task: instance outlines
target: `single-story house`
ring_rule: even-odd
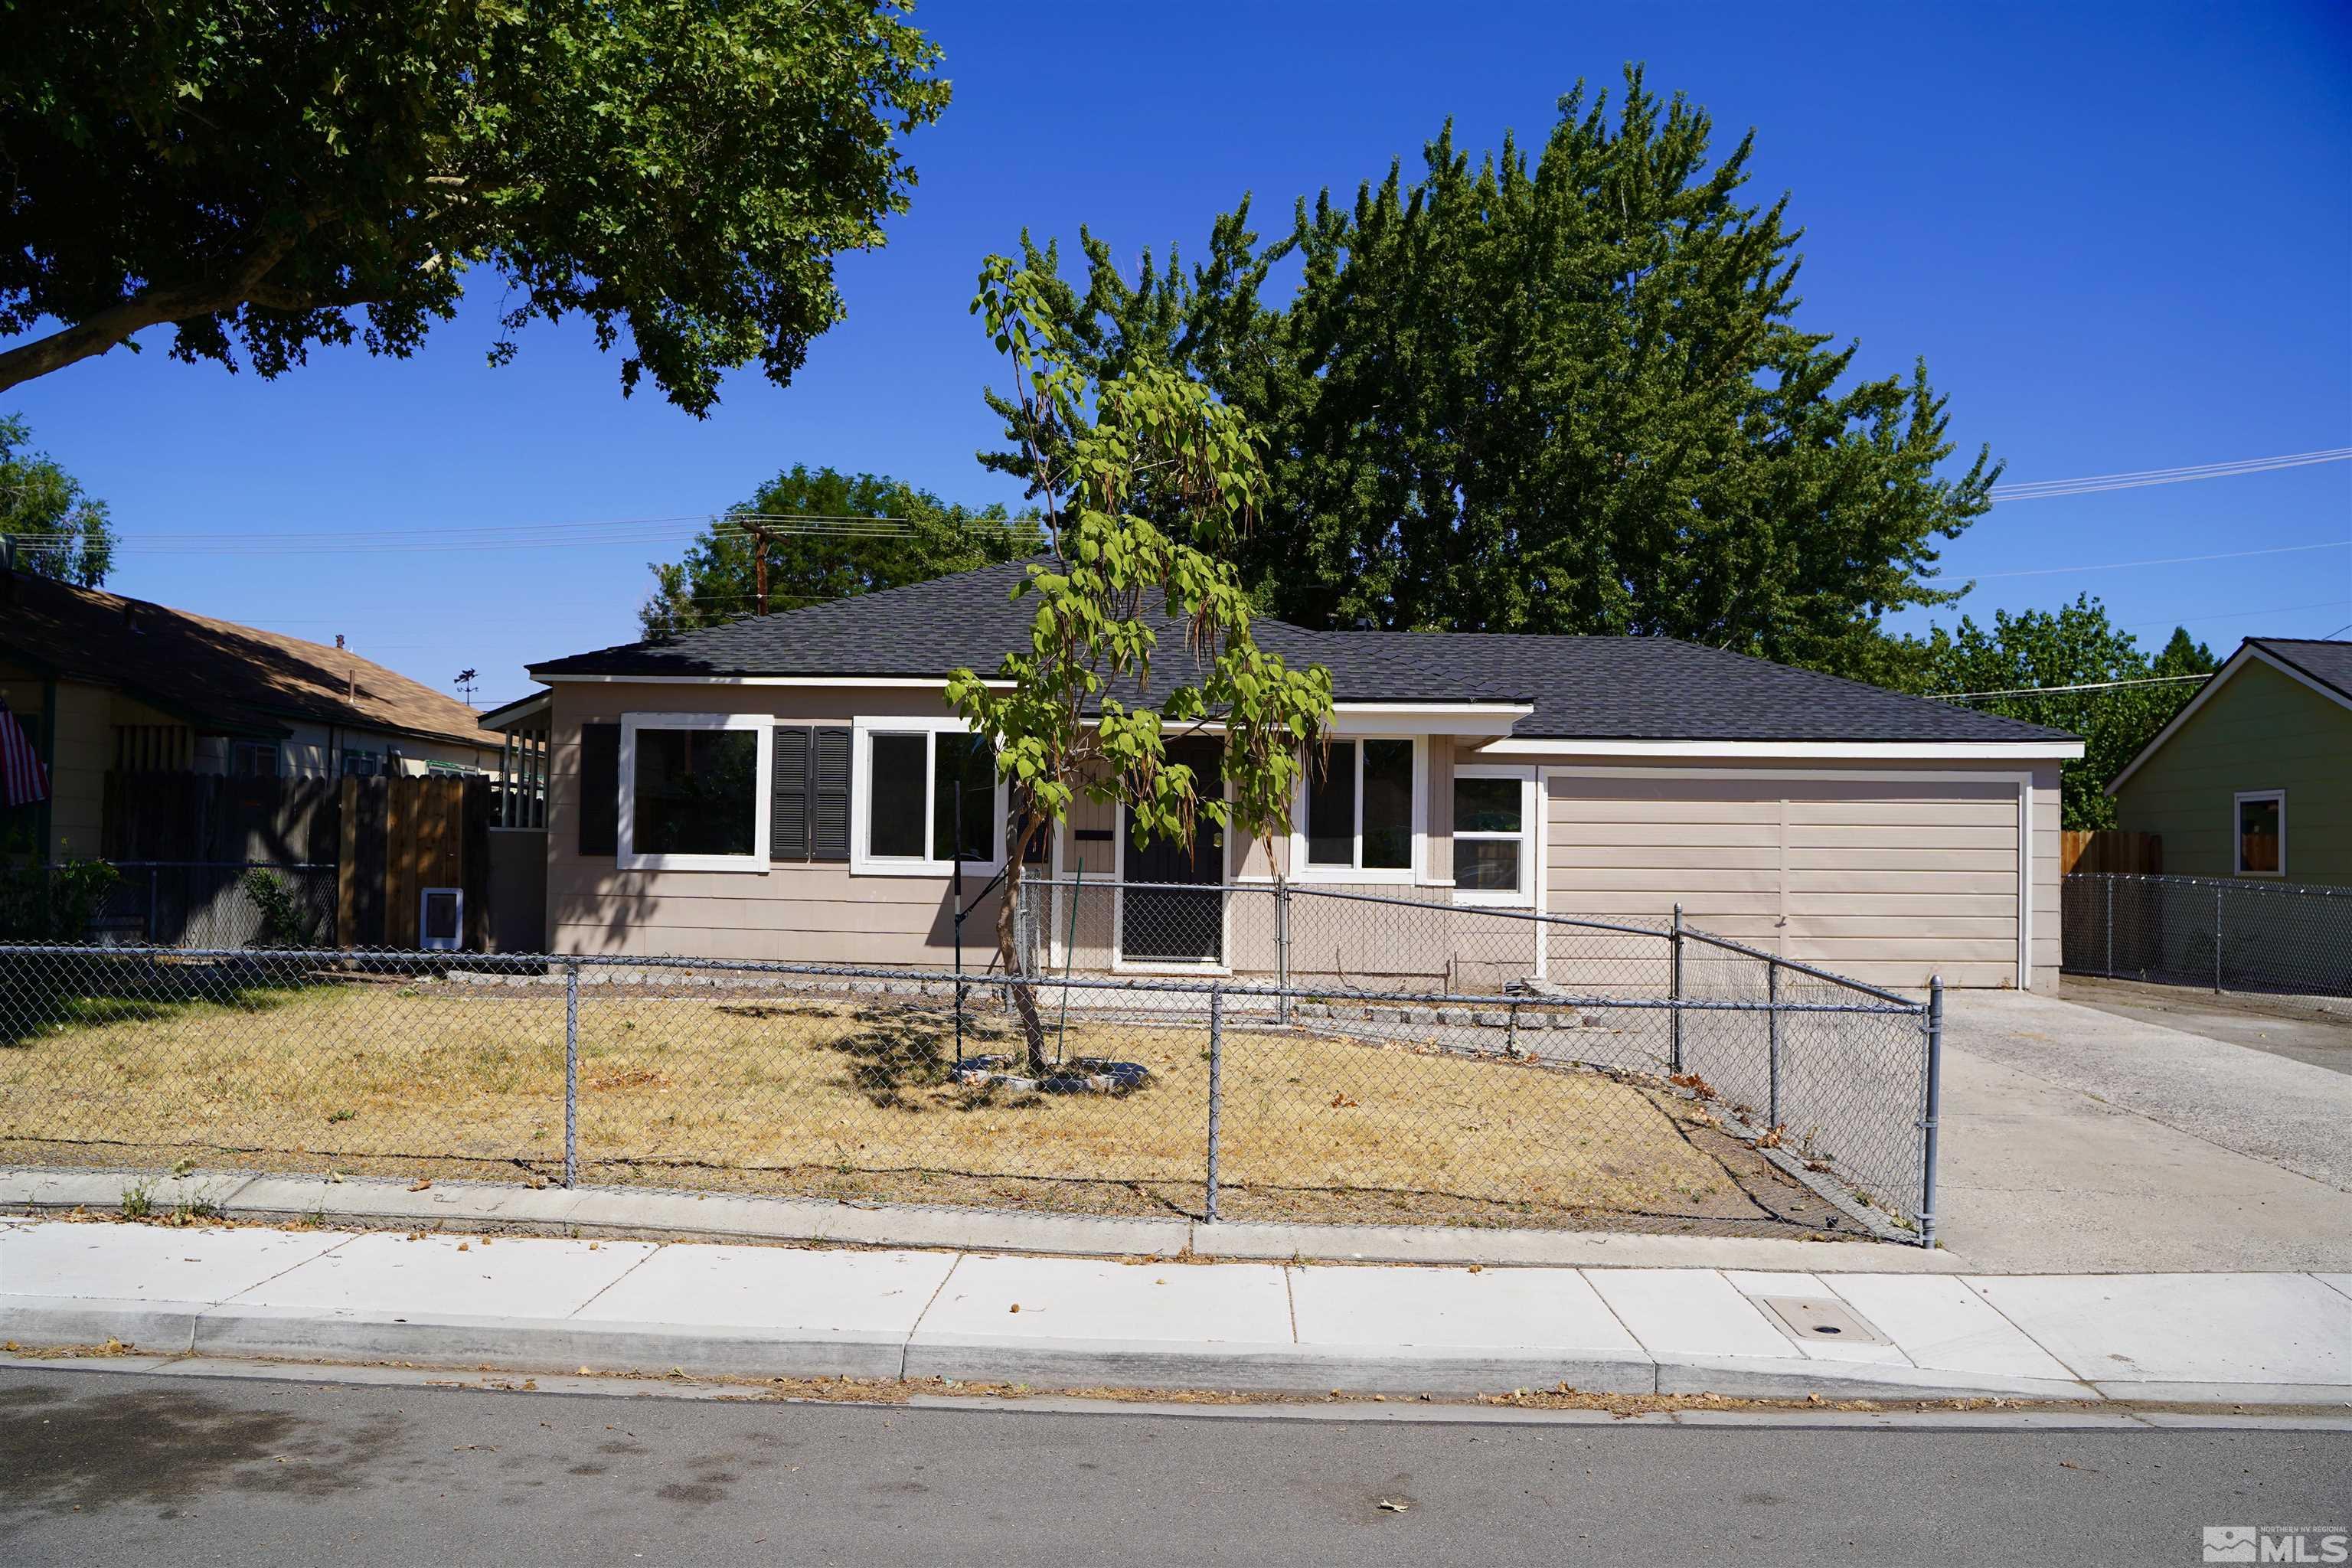
[[[2166,874],[2305,884],[2352,885],[2352,641],[2250,637],[2107,786],[2122,830],[2160,836]]]
[[[499,737],[482,732],[475,709],[349,651],[17,571],[0,563],[0,693],[49,770],[48,800],[1,811],[0,856],[56,860],[100,854],[108,773],[185,773],[287,778],[497,770],[502,754]]]
[[[1680,904],[1691,923],[1872,982],[2023,987],[2053,984],[2059,961],[2059,764],[2082,750],[2066,733],[1666,638],[1316,631],[1261,619],[1255,637],[1291,664],[1328,668],[1337,707],[1328,760],[1304,791],[1286,842],[1220,842],[1206,826],[1195,850],[1132,845],[1114,809],[1082,804],[1034,863],[1064,878],[1230,885],[1229,906],[1284,878],[1296,889],[1383,892],[1472,914],[1498,909],[1658,921]],[[546,689],[487,721],[546,738],[550,805],[543,833],[550,950],[914,965],[948,963],[959,842],[970,889],[985,882],[1004,857],[1003,789],[943,699],[944,677],[960,666],[987,674],[1025,637],[1034,605],[1008,597],[1025,567],[1020,562],[684,635],[548,660],[530,669]],[[1124,894],[1069,937],[1084,967],[1262,973],[1265,944],[1240,931],[1147,931]],[[1172,626],[1160,637],[1160,679],[1189,655]],[[1214,777],[1214,746],[1186,758]],[[960,779],[971,821],[955,821]]]

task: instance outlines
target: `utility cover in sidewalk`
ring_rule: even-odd
[[[1782,1297],[1754,1298],[1775,1317],[1791,1337],[1801,1342],[1823,1342],[1888,1345],[1893,1342],[1840,1301],[1825,1299]]]

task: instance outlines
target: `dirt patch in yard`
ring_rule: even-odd
[[[957,1016],[942,1000],[918,996],[817,997],[600,985],[581,995],[577,1146],[582,1181],[845,1199],[1181,1216],[1202,1212],[1211,1044],[1203,1018],[1074,1016],[1049,1033],[1051,1052],[1140,1065],[1149,1076],[1129,1093],[1046,1093],[957,1082]],[[181,996],[78,996],[0,1042],[0,1162],[116,1166],[201,1163],[291,1172],[558,1179],[564,1152],[564,1006],[559,989],[345,978],[321,972],[292,984]],[[1236,1219],[1594,1227],[1792,1236],[1853,1234],[1852,1221],[1725,1131],[1702,1103],[1638,1075],[1516,1058],[1480,1040],[1433,1027],[1419,1037],[1352,1038],[1328,1023],[1285,1029],[1245,1017],[1228,1023],[1221,1064],[1220,1214]],[[962,1053],[1019,1058],[1022,1045],[1006,1014],[977,1005],[965,1011]]]

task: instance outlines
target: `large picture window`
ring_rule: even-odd
[[[1456,902],[1525,904],[1532,902],[1534,874],[1533,833],[1537,817],[1533,770],[1467,765],[1458,768],[1454,782],[1452,825]]]
[[[1304,876],[1349,879],[1366,873],[1394,874],[1360,877],[1369,880],[1410,880],[1415,868],[1414,832],[1422,771],[1415,741],[1408,737],[1371,737],[1330,742],[1323,754],[1308,758],[1303,815]]]
[[[620,738],[616,867],[622,869],[766,870],[769,853],[770,720],[765,714],[624,714]]]
[[[1005,791],[996,773],[992,748],[954,721],[876,719],[858,721],[859,763],[854,796],[853,870],[871,874],[945,874],[960,858],[967,869],[992,870],[1002,863],[1005,835]]]

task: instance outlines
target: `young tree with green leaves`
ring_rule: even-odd
[[[678,563],[650,564],[657,587],[638,613],[646,637],[659,638],[758,613],[759,555],[764,553],[768,608],[772,613],[924,581],[1013,559],[1037,549],[1044,536],[1033,520],[1011,518],[1001,503],[976,510],[943,502],[937,495],[888,477],[794,466],[764,483],[748,500],[702,531]]]
[[[647,375],[679,407],[706,414],[724,372],[755,360],[782,385],[843,310],[832,267],[837,252],[877,247],[915,179],[898,142],[947,103],[937,47],[908,25],[901,0],[79,0],[10,5],[0,63],[1,340],[0,388],[50,373],[170,323],[174,357],[282,374],[323,342],[404,356],[456,309],[470,270],[488,269],[509,300],[492,361],[504,361],[529,319],[585,315],[607,351],[625,334],[624,393]]]
[[[1885,614],[1951,597],[1932,581],[1937,548],[1984,511],[2000,468],[1984,453],[1949,479],[1936,471],[1953,450],[1945,403],[1925,374],[1864,377],[1855,345],[1796,325],[1798,262],[1786,198],[1765,205],[1746,196],[1752,136],[1718,153],[1710,117],[1679,97],[1664,102],[1630,68],[1619,103],[1575,89],[1533,158],[1512,141],[1475,163],[1442,133],[1410,183],[1396,164],[1348,204],[1300,201],[1286,235],[1262,246],[1244,205],[1215,221],[1204,265],[1144,262],[1130,282],[1090,234],[1083,289],[1058,279],[1055,251],[1024,242],[1024,267],[1046,279],[1044,300],[1077,367],[1105,377],[1158,365],[1197,375],[1266,437],[1271,494],[1261,525],[1238,552],[1243,576],[1282,617],[1315,626],[1666,635],[1845,674],[1880,674]],[[1287,299],[1266,297],[1276,267],[1298,272]],[[987,460],[1018,475],[1028,459],[1010,450]]]
[[[81,484],[49,456],[30,448],[31,429],[20,416],[0,416],[0,537],[8,540],[16,568],[91,588],[101,586],[110,568],[115,544],[106,502],[87,494]]]
[[[993,750],[1012,801],[1007,844],[1019,847],[1064,819],[1077,797],[1124,805],[1139,847],[1159,835],[1190,839],[1198,816],[1260,838],[1289,831],[1290,805],[1307,748],[1319,742],[1331,716],[1331,680],[1319,666],[1296,671],[1254,643],[1252,600],[1231,565],[1212,552],[1245,540],[1267,486],[1249,423],[1198,382],[1161,364],[1100,378],[1083,366],[1062,334],[1045,278],[1000,256],[986,261],[973,309],[1013,366],[1013,425],[1056,559],[1033,566],[1013,594],[1035,602],[1028,647],[1007,654],[990,679],[966,668],[951,674],[947,699]],[[1222,733],[1224,797],[1201,793],[1191,767],[1167,758],[1171,734]],[[998,921],[999,960],[1013,974],[1024,857],[1009,852]],[[1032,986],[1012,986],[1032,1072],[1045,1071],[1044,1026]],[[1155,660],[1178,661],[1185,675],[1154,695]],[[1160,629],[1176,631],[1184,647],[1162,651]],[[1166,521],[1140,515],[1135,508],[1148,495]]]
[[[1990,630],[1965,616],[1951,632],[1939,627],[1914,646],[1925,673],[1917,689],[1926,694],[2005,693],[1965,699],[1971,708],[2074,731],[2084,738],[2084,757],[2063,765],[2062,825],[2070,830],[2116,826],[2115,803],[2104,788],[2201,688],[2196,679],[2171,679],[2161,684],[2109,684],[2209,675],[2220,667],[2212,652],[2179,626],[2153,658],[2138,647],[2132,635],[2112,625],[2102,601],[2086,595],[2055,611],[1996,612]]]

